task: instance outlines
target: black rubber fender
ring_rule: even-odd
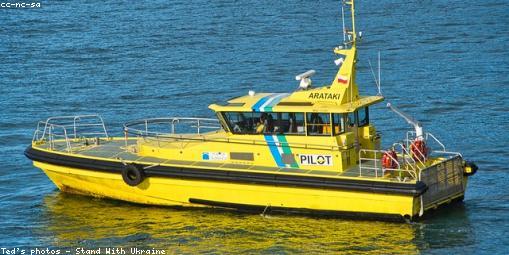
[[[284,174],[245,172],[226,170],[213,170],[206,168],[188,168],[172,166],[154,166],[148,165],[134,164],[143,170],[143,177],[157,177],[174,179],[211,181],[248,184],[253,185],[275,185],[285,187],[320,188],[321,189],[352,190],[364,192],[388,194],[410,195],[416,197],[422,195],[429,188],[424,182],[420,181],[414,183],[392,182],[383,182],[372,180],[340,179],[325,177],[303,176],[292,174]],[[92,171],[117,174],[120,174],[127,165],[119,161],[115,161],[78,157],[74,155],[64,155],[35,149],[30,145],[25,151],[25,155],[31,160],[60,166],[76,168]]]
[[[143,168],[140,166],[133,164],[126,164],[122,170],[121,174],[124,181],[127,185],[132,186],[136,186],[142,183],[146,176]]]
[[[470,176],[474,175],[477,172],[478,168],[478,167],[474,162],[470,161],[465,161],[464,164],[464,175],[466,176]]]

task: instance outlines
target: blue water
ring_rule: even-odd
[[[43,1],[41,9],[0,9],[0,212],[0,247],[155,247],[167,249],[171,253],[257,253],[274,254],[311,253],[378,254],[382,253],[481,254],[509,254],[509,180],[506,168],[509,156],[509,3],[505,0],[467,1],[400,1],[361,1],[357,3],[357,29],[364,32],[359,48],[358,82],[364,93],[376,94],[367,59],[375,63],[378,49],[382,56],[382,91],[388,100],[421,120],[425,128],[440,138],[450,150],[460,151],[467,159],[476,161],[481,170],[470,181],[464,203],[438,212],[422,221],[409,224],[286,216],[265,217],[227,212],[137,206],[116,201],[61,194],[42,172],[23,156],[23,151],[30,142],[37,121],[55,115],[98,113],[104,117],[110,130],[119,134],[122,122],[147,117],[170,116],[189,116],[212,117],[208,105],[249,91],[286,92],[296,89],[295,74],[315,68],[314,84],[328,84],[335,73],[333,49],[342,40],[338,1],[127,1],[119,2],[87,1]],[[383,135],[385,146],[401,138],[408,125],[381,105],[372,109],[371,118]]]

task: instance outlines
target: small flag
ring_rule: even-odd
[[[344,84],[348,84],[348,77],[347,77],[340,75],[339,76],[337,80],[338,82]]]

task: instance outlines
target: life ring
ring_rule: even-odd
[[[384,152],[381,159],[383,168],[390,169],[396,169],[398,165],[397,160],[397,156],[396,151],[392,150],[390,150],[385,152]]]
[[[428,150],[424,141],[416,139],[416,140],[412,142],[410,146],[410,150],[412,155],[412,158],[416,161],[424,162],[427,159],[428,155]]]
[[[136,186],[140,184],[145,178],[145,174],[142,167],[132,164],[127,164],[122,170],[122,176],[123,180],[127,185],[132,186]]]

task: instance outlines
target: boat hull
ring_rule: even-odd
[[[120,174],[107,173],[67,167],[38,162],[34,162],[35,166],[42,169],[58,188],[62,191],[71,193],[116,199],[135,203],[156,205],[201,207],[206,206],[232,208],[258,211],[262,212],[266,208],[271,211],[281,211],[325,214],[352,215],[356,214],[379,218],[400,218],[406,215],[411,216],[416,213],[417,200],[412,196],[323,189],[280,187],[276,186],[241,184],[221,182],[188,180],[158,177],[148,177],[140,185],[133,187],[125,184]]]
[[[304,176],[274,175],[245,172],[233,172],[191,168],[181,168],[157,166],[146,169],[146,176],[140,184],[133,186],[126,184],[122,177],[123,163],[116,161],[107,161],[55,153],[28,148],[25,154],[34,161],[34,166],[42,169],[58,188],[64,192],[121,200],[134,203],[153,205],[194,207],[219,207],[270,213],[275,212],[309,213],[321,215],[350,216],[356,218],[369,218],[392,219],[414,218],[423,212],[463,196],[464,192],[448,195],[447,199],[439,201],[421,211],[421,200],[428,187],[422,181],[412,184],[359,180],[343,180],[335,178],[313,178]],[[217,178],[211,178],[212,174]]]

